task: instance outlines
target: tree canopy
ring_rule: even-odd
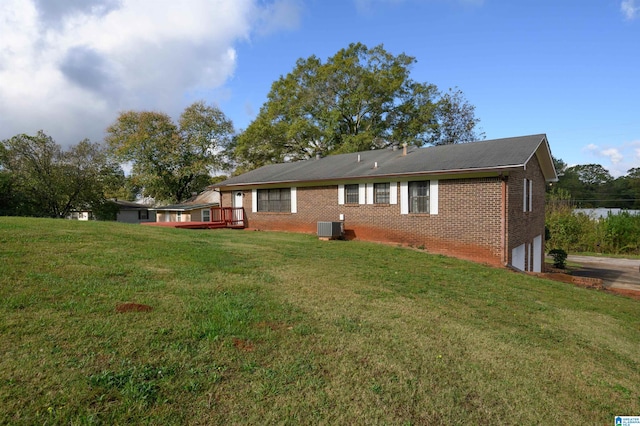
[[[84,140],[64,151],[51,137],[40,131],[34,136],[24,134],[18,135],[2,142],[3,149],[0,157],[2,173],[0,184],[3,205],[1,209],[4,213],[31,216],[66,217],[72,210],[89,209],[105,201],[104,192],[120,184],[123,173],[119,166],[110,162],[103,147],[99,144]]]
[[[129,111],[121,113],[114,124],[107,129],[106,141],[115,157],[121,162],[131,164],[131,181],[140,191],[142,195],[169,202],[179,202],[190,196],[192,192],[199,192],[211,182],[211,174],[218,170],[226,170],[228,163],[224,153],[234,133],[233,124],[217,107],[207,105],[203,102],[196,102],[184,110],[176,125],[167,114],[149,111]]]
[[[475,132],[478,121],[474,115],[474,107],[467,102],[460,90],[451,90],[443,95],[434,84],[416,82],[410,78],[410,68],[416,62],[415,58],[402,54],[395,56],[389,53],[380,45],[370,49],[359,42],[337,52],[324,63],[315,56],[298,60],[292,72],[273,83],[268,99],[256,118],[234,143],[234,154],[242,169],[290,160],[307,159],[318,153],[323,155],[366,150],[404,143],[420,146],[431,144],[435,145],[471,141],[482,137]]]
[[[626,175],[615,178],[602,166],[598,164],[577,165],[568,167],[564,161],[554,158],[554,164],[559,172],[559,181],[549,187],[552,192],[550,200],[554,201],[558,194],[563,194],[563,201],[579,207],[596,207],[629,208],[636,209],[640,208],[640,168],[633,168],[628,170]]]
[[[586,165],[577,165],[566,169],[566,173],[575,173],[579,181],[587,185],[593,186],[605,184],[613,180],[611,174],[602,166],[598,164],[588,164]]]
[[[442,96],[437,104],[436,112],[437,125],[434,130],[430,143],[434,145],[440,145],[471,142],[484,138],[484,132],[476,132],[476,127],[480,120],[475,117],[475,107],[466,100],[461,90],[457,89],[451,89]]]

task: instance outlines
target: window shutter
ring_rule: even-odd
[[[393,204],[397,204],[397,182],[390,182],[390,204],[395,205]]]
[[[364,184],[359,184],[359,204],[365,204],[366,196],[366,185]]]
[[[257,210],[258,200],[257,189],[252,189],[252,211],[253,213],[257,212],[258,208]]]
[[[438,215],[438,207],[439,203],[438,202],[439,196],[438,189],[439,185],[438,184],[438,180],[430,180],[429,197],[429,203],[430,201],[429,210],[429,214],[434,215]]]
[[[291,190],[291,213],[297,213],[297,189],[296,187],[292,187]]]
[[[400,182],[400,206],[401,214],[408,214],[409,210],[408,182]]]
[[[532,197],[533,187],[533,182],[532,180],[528,180],[529,184],[529,193],[528,211],[533,211]]]
[[[338,185],[338,204],[340,205],[344,205],[345,201],[345,190],[344,185]]]
[[[374,198],[374,187],[373,183],[369,183],[367,184],[366,185],[366,204],[373,204]]]
[[[528,196],[527,192],[528,187],[527,183],[527,179],[525,178],[523,182],[524,182],[523,187],[523,212],[526,212],[527,210],[527,200]]]

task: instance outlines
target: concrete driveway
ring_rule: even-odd
[[[640,291],[640,260],[585,256],[569,255],[567,259],[568,262],[580,265],[580,267],[572,267],[572,276],[578,276],[596,278],[602,279],[605,288]]]

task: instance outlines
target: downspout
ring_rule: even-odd
[[[507,182],[508,176],[501,176],[501,232],[502,254],[502,262],[505,267],[508,266],[508,258],[507,229]]]

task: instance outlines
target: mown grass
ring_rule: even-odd
[[[174,230],[110,223],[10,218],[0,218],[0,424],[35,424],[525,424],[612,424],[614,416],[640,414],[640,304],[635,300],[408,249],[362,242],[320,241],[309,235],[224,230],[216,231]],[[154,307],[150,312],[116,313],[117,304],[135,302]]]

